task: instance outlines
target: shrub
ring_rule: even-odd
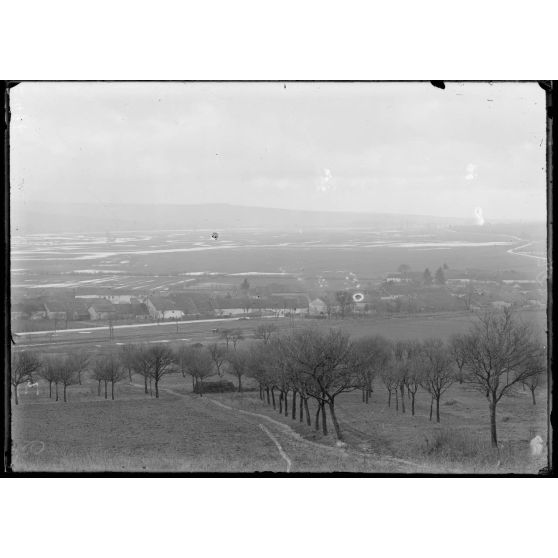
[[[236,391],[236,387],[234,385],[231,381],[223,380],[218,380],[216,381],[211,381],[203,382],[203,386],[200,382],[195,386],[194,393],[215,393],[232,392]]]

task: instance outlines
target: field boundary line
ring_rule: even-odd
[[[283,449],[278,440],[273,435],[264,425],[260,423],[259,426],[264,432],[275,444],[282,458],[286,461],[287,465],[286,472],[290,474],[292,463],[285,451]]]

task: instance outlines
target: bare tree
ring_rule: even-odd
[[[230,371],[237,377],[238,383],[238,391],[241,392],[242,390],[242,378],[246,373],[248,368],[249,360],[250,356],[248,350],[244,349],[237,350],[229,351],[227,355],[227,360],[230,365]]]
[[[415,407],[416,395],[420,386],[422,385],[423,379],[423,368],[420,361],[421,357],[421,344],[417,342],[411,342],[409,347],[408,358],[408,367],[405,382],[406,382],[407,390],[411,397],[411,415],[415,417]]]
[[[147,396],[148,392],[148,382],[151,382],[152,376],[152,361],[149,357],[149,347],[146,345],[138,345],[140,346],[135,346],[132,352],[132,366],[135,372],[142,376],[144,379],[144,392]]]
[[[233,334],[233,330],[229,329],[221,329],[219,333],[220,338],[224,340],[226,344],[226,349],[229,350],[229,344],[231,343]]]
[[[47,355],[43,357],[41,367],[39,372],[39,376],[49,383],[49,398],[52,398],[52,384],[58,381],[58,374],[59,370],[63,364],[63,360],[57,355]]]
[[[173,353],[169,346],[162,344],[154,344],[147,349],[146,356],[147,362],[150,362],[151,376],[155,384],[155,397],[159,399],[159,383],[164,376],[175,371],[173,367],[175,361]]]
[[[230,338],[231,343],[232,342],[233,346],[233,350],[236,350],[237,346],[240,341],[244,339],[244,335],[242,330],[238,329],[234,329],[231,331]]]
[[[449,351],[442,341],[437,339],[425,340],[422,346],[422,360],[423,368],[421,372],[422,376],[422,386],[431,396],[431,407],[430,420],[432,417],[432,403],[436,401],[436,422],[440,423],[440,403],[441,397],[455,381],[455,372],[453,366],[453,360]]]
[[[86,371],[89,363],[89,356],[87,353],[80,351],[74,352],[68,355],[67,360],[68,358],[67,365],[73,369],[77,377],[77,381],[80,385],[82,382],[82,372]]]
[[[111,399],[114,400],[114,390],[115,384],[123,380],[127,376],[127,372],[117,355],[111,354],[102,357],[101,366],[103,367],[105,386],[107,382],[111,384]],[[105,398],[107,398],[106,389],[105,390]]]
[[[208,350],[202,347],[189,346],[184,348],[182,353],[184,361],[184,365],[187,372],[192,377],[193,387],[193,391],[199,393],[201,397],[204,389],[203,386],[203,380],[208,377],[214,374],[214,363]]]
[[[11,384],[13,388],[15,397],[15,404],[19,405],[18,392],[18,387],[22,384],[29,382],[33,382],[33,375],[40,369],[40,362],[36,355],[32,353],[24,351],[12,353],[11,366]]]
[[[360,356],[353,351],[347,334],[339,330],[332,329],[326,334],[312,328],[293,332],[283,344],[287,356],[293,364],[292,369],[297,371],[306,381],[307,393],[317,401],[322,420],[323,433],[327,435],[327,426],[325,408],[327,403],[338,440],[342,440],[342,434],[335,408],[336,398],[340,393],[357,389],[361,386],[360,377],[360,371],[355,371],[354,363],[359,361]]]
[[[135,370],[135,359],[136,347],[133,345],[130,344],[122,346],[120,353],[120,360],[122,366],[128,374],[129,382],[132,383],[132,375]]]
[[[531,393],[533,406],[536,404],[535,392],[543,380],[546,369],[545,357],[544,350],[541,350],[531,356],[533,357],[527,361],[526,368],[530,369],[533,373],[523,383],[528,387]]]
[[[387,340],[380,336],[374,336],[357,340],[352,343],[355,351],[360,352],[361,362],[359,369],[361,373],[362,389],[362,398],[363,402],[368,403],[372,390],[373,379],[384,371],[391,357],[391,349],[390,344]]]
[[[266,345],[272,336],[277,330],[277,325],[270,323],[266,324],[262,324],[257,327],[253,336],[257,339],[261,339]]]
[[[99,356],[93,362],[91,368],[91,378],[97,382],[97,394],[100,398],[101,392],[101,385],[104,381],[105,391],[105,400],[107,397],[107,383],[103,358]]]
[[[66,357],[64,360],[62,365],[59,370],[58,377],[59,381],[63,386],[63,401],[67,403],[67,389],[69,386],[77,384],[79,380],[77,371],[73,365],[73,359],[70,357]]]
[[[457,335],[453,335],[450,339],[448,346],[448,348],[456,366],[457,366],[457,372],[456,376],[460,384],[463,383],[464,378],[464,374],[463,370],[465,365],[464,344],[463,340],[463,336]]]
[[[537,343],[532,325],[519,320],[512,311],[506,309],[502,311],[488,311],[481,315],[463,340],[464,344],[465,368],[468,373],[464,380],[486,396],[489,404],[491,431],[491,443],[494,448],[498,446],[496,418],[497,404],[504,395],[509,395],[513,389],[537,373],[538,368],[531,365],[534,359],[541,351],[541,345]]]
[[[381,371],[380,376],[386,388],[388,393],[388,407],[392,407],[391,406],[392,393],[397,395],[397,391],[399,384],[399,378],[397,374],[397,370],[392,361]]]
[[[218,376],[222,378],[222,369],[223,365],[227,362],[227,356],[228,352],[226,348],[221,344],[213,343],[208,346],[208,350],[211,357],[215,366]]]

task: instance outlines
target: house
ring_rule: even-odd
[[[275,304],[273,304],[276,315],[280,316],[291,315],[300,315],[309,313],[309,301],[307,295],[297,294],[293,294],[288,296],[279,296],[271,297]]]
[[[98,299],[89,304],[88,310],[91,320],[112,320],[116,319],[116,311],[114,305],[107,300],[103,299]]]
[[[124,295],[119,294],[115,295],[107,295],[103,297],[114,304],[130,304],[132,301],[133,295]]]
[[[67,316],[66,305],[60,301],[56,301],[52,300],[44,303],[44,307],[47,319],[57,319],[66,320]]]
[[[210,317],[215,315],[214,306],[211,299],[207,293],[184,293],[176,292],[170,294],[169,297],[185,315],[198,316],[205,316]]]
[[[66,305],[67,316],[69,320],[90,320],[90,315],[88,309],[88,304],[82,300],[71,300]]]
[[[184,317],[184,313],[170,298],[159,296],[150,296],[147,300],[146,305],[150,316],[154,319],[160,320],[173,319],[180,319]]]

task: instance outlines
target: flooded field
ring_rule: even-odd
[[[210,281],[225,280],[236,281],[239,276],[251,276],[256,282],[259,276],[267,281],[299,280],[309,287],[324,286],[327,276],[336,273],[354,287],[395,269],[403,263],[418,271],[427,267],[436,268],[444,263],[451,269],[483,269],[489,271],[515,270],[535,277],[545,266],[544,257],[524,257],[531,254],[524,240],[510,235],[493,235],[483,232],[459,232],[448,229],[412,233],[401,231],[331,230],[281,232],[236,229],[220,231],[215,239],[210,230],[156,231],[111,235],[106,233],[92,234],[48,234],[13,237],[11,254],[12,272],[12,288],[37,289],[71,288],[76,289],[106,288],[136,291],[183,287],[201,280],[205,275]],[[336,261],[336,270],[331,270],[331,261]]]

